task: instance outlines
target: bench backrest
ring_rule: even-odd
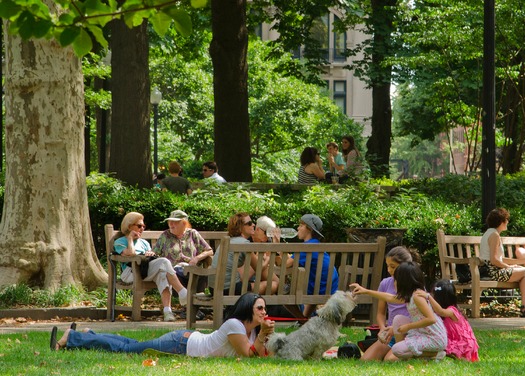
[[[442,229],[437,229],[437,239],[442,275],[443,279],[458,280],[456,269],[456,264],[468,264],[467,259],[471,257],[479,257],[481,236],[446,235]],[[501,237],[504,250],[504,258],[516,258],[516,249],[521,246],[525,245],[525,237]]]
[[[231,244],[229,237],[224,237],[221,241],[220,252],[215,281],[215,291],[222,296],[222,291],[218,291],[218,286],[224,286],[226,265],[228,261],[228,253],[232,253],[233,265],[237,265],[242,253],[246,254],[245,261],[240,267],[244,276],[250,274],[250,259],[252,254],[257,253],[257,267],[253,282],[255,291],[259,290],[262,275],[261,271],[264,257],[269,257],[268,276],[279,275],[279,285],[277,294],[271,294],[271,287],[269,283],[263,295],[268,305],[277,304],[320,304],[325,302],[331,294],[333,270],[336,266],[339,276],[338,290],[347,290],[350,283],[357,282],[370,289],[377,289],[381,279],[386,241],[385,237],[379,237],[377,243],[320,243],[316,244],[294,243],[265,243]],[[322,272],[322,262],[318,263],[315,272],[314,290],[312,295],[306,295],[311,267],[312,253],[326,253],[329,257],[329,273],[327,277],[326,293],[320,293],[320,288]],[[233,304],[239,296],[247,291],[250,282],[247,278],[243,278],[242,290],[240,295],[235,295],[234,289],[236,273],[232,273],[229,294],[223,297],[225,304]],[[299,266],[300,253],[306,253],[306,262],[303,268]],[[286,269],[286,260],[294,254],[293,267]],[[275,266],[275,258],[282,254],[282,262],[280,266]],[[288,283],[290,292],[286,293],[287,287]],[[286,279],[281,277],[287,275]]]

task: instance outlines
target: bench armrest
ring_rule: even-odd
[[[204,268],[200,266],[196,266],[188,265],[189,266],[184,266],[184,273],[185,275],[192,274],[200,276],[206,276],[215,275],[216,273],[216,268]]]
[[[140,264],[142,264],[140,263],[148,257],[141,255],[129,256],[115,255],[111,255],[110,258],[114,261],[123,262],[125,263],[130,262]]]

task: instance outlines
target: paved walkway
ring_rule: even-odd
[[[170,329],[172,330],[185,328],[185,321],[178,321],[171,323],[167,323],[160,321],[142,321],[138,322],[128,321],[118,321],[112,322],[100,320],[101,321],[77,321],[77,329],[90,328],[96,331],[101,332],[113,331],[117,332],[125,330],[136,330],[149,328],[160,329]],[[70,323],[61,321],[38,321],[34,322],[18,323],[14,320],[5,320],[0,325],[0,334],[21,333],[35,331],[51,331],[52,326],[57,326],[60,332],[69,327]],[[470,324],[475,329],[523,330],[525,330],[525,318],[482,318],[480,319],[469,319]],[[207,327],[211,329],[211,321],[201,321],[197,323],[199,328]]]

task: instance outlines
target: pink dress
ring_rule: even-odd
[[[452,309],[458,321],[456,322],[449,317],[443,318],[443,322],[446,329],[448,340],[448,344],[446,350],[446,354],[460,359],[465,359],[468,361],[479,361],[478,350],[479,347],[476,338],[470,325],[463,315],[458,310],[455,306],[451,306],[446,309]]]

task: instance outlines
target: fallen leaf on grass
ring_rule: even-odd
[[[407,369],[413,371],[415,369],[414,366],[410,365],[409,366],[408,364]]]
[[[142,362],[142,364],[143,366],[148,367],[152,367],[157,365],[157,360],[149,359],[147,359]]]
[[[40,352],[38,351],[34,351],[34,355],[37,356],[41,355],[40,354]]]

